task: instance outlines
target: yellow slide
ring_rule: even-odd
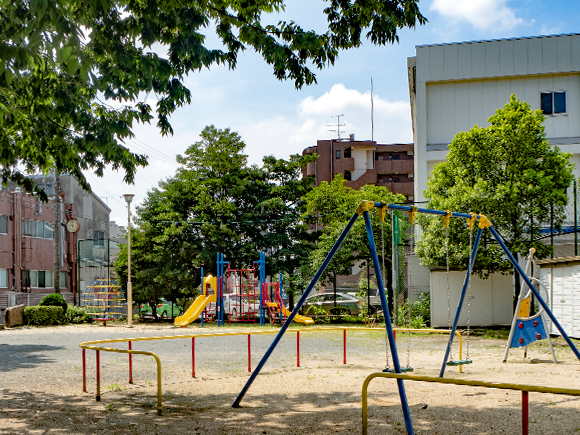
[[[184,327],[197,319],[201,314],[209,303],[216,303],[216,295],[214,294],[208,296],[202,295],[198,296],[193,303],[184,314],[174,319],[175,326],[179,326]]]
[[[296,315],[293,320],[300,323],[307,324],[313,324],[315,323],[313,319],[309,317],[296,314]],[[282,312],[286,318],[290,316],[291,312],[287,310],[285,306],[283,305],[281,306]]]

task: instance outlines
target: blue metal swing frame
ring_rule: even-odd
[[[418,213],[466,219],[473,219],[473,214],[419,208],[415,207],[368,201],[362,201],[352,216],[308,286],[297,303],[245,385],[232,405],[233,408],[239,408],[243,398],[278,344],[311,291],[316,284],[357,220],[361,214],[364,218],[368,241],[380,297],[382,309],[385,317],[385,326],[391,352],[395,373],[401,373],[401,368],[395,341],[379,262],[370,219],[369,212],[374,207],[378,208],[383,220],[387,209],[402,211],[412,214]],[[471,254],[471,259],[466,274],[448,343],[439,376],[443,377],[461,311],[465,298],[473,266],[477,253],[483,230],[487,228],[501,247],[516,270],[522,277],[576,356],[580,361],[580,353],[532,284],[486,216],[479,214],[474,216],[478,223],[478,228]],[[403,379],[397,379],[397,384],[408,435],[414,435]]]

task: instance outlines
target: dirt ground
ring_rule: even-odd
[[[385,367],[385,337],[382,331],[347,332],[347,365],[343,364],[341,331],[300,332],[300,367],[296,367],[296,333],[286,336],[245,396],[238,410],[230,407],[248,379],[247,336],[196,339],[196,378],[191,377],[191,339],[133,342],[133,349],[151,350],[159,354],[163,368],[163,415],[157,415],[155,364],[150,357],[134,356],[133,384],[128,383],[127,355],[101,352],[101,402],[95,402],[95,354],[87,350],[87,393],[82,393],[82,370],[80,342],[95,339],[221,332],[248,331],[242,328],[205,328],[137,327],[131,330],[125,328],[81,325],[45,328],[22,328],[0,331],[0,434],[312,434],[361,433],[361,389],[365,377]],[[482,434],[521,433],[521,392],[406,381],[405,386],[415,434]],[[447,367],[446,377],[570,388],[580,388],[580,364],[561,339],[554,340],[559,364],[552,364],[546,342],[532,346],[526,359],[521,349],[512,350],[508,363],[502,363],[505,341],[471,337],[470,354],[473,364],[465,365],[461,375],[455,367]],[[530,393],[530,434],[580,434],[580,397],[561,395]],[[369,387],[369,434],[406,433],[396,381],[376,378]],[[447,337],[432,335],[412,336],[410,347],[410,362],[415,374],[437,376],[441,365]],[[257,364],[275,335],[256,335],[251,337],[253,369]],[[407,364],[407,338],[399,333],[398,346],[402,366]],[[126,348],[124,342],[114,347]]]

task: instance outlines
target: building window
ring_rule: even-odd
[[[53,224],[49,222],[27,219],[23,219],[22,224],[22,230],[23,236],[49,239],[53,239],[54,235]]]
[[[8,269],[0,269],[0,288],[8,288]]]
[[[93,234],[93,245],[96,246],[104,246],[104,241],[105,235],[103,231],[94,231]]]
[[[344,151],[344,158],[351,158],[351,152],[352,148],[346,148]]]
[[[0,234],[7,234],[8,221],[8,217],[4,215],[0,215]]]
[[[394,183],[398,183],[400,182],[400,178],[396,177],[394,178],[392,178],[392,182]]]
[[[29,282],[28,286],[31,288],[37,288],[38,286],[38,271],[34,270],[30,270],[29,273]]]
[[[391,156],[392,160],[399,160],[400,158],[400,156],[396,154],[394,154]]]
[[[336,159],[340,159],[340,154],[341,154],[340,150],[336,150]]]
[[[38,288],[45,288],[46,286],[46,276],[45,271],[38,271]]]
[[[555,114],[566,114],[566,92],[541,92],[540,99],[541,109],[543,113],[548,115]]]
[[[67,288],[66,277],[66,272],[62,272],[61,270],[59,277],[59,285],[61,289],[65,289]]]
[[[352,180],[352,176],[350,171],[345,171],[344,174],[344,180],[346,181],[350,181]]]

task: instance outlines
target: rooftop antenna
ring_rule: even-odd
[[[373,93],[373,84],[372,75],[371,78],[371,140],[374,140],[374,112]]]
[[[345,114],[342,114],[338,115],[333,115],[331,116],[332,118],[337,117],[336,129],[331,129],[327,131],[333,132],[337,132],[338,138],[339,141],[341,138],[341,133],[345,133],[345,130],[341,130],[341,127],[344,127],[345,125],[344,123],[340,124],[340,118],[345,116],[343,115]],[[333,123],[328,125],[328,127],[334,127]]]

